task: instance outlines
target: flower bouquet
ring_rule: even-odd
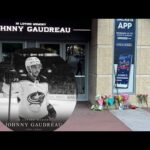
[[[103,105],[104,101],[102,97],[99,95],[97,95],[96,98],[96,103],[95,104],[91,106],[91,110],[98,111],[99,110],[103,110]]]
[[[138,104],[142,104],[143,102],[146,103],[146,104],[148,108],[148,94],[137,94],[136,98],[137,96],[137,100]]]
[[[128,107],[127,100],[128,102],[129,96],[129,95],[125,93],[122,93],[122,94],[114,96],[115,100],[115,104],[118,104],[119,105],[119,109],[122,110],[123,109],[127,109]]]

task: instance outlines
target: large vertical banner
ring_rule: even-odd
[[[134,90],[134,76],[135,62],[134,58],[135,52],[135,38],[136,24],[136,20],[134,19],[115,19],[115,27],[114,50],[114,69],[113,88],[113,93],[124,93],[124,92],[128,93],[132,93]]]

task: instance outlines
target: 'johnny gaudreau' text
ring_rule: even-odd
[[[50,123],[38,122],[39,123],[35,122],[37,123],[31,122],[32,123],[26,122],[21,123],[23,122],[10,122],[5,124],[7,125],[5,126],[10,127],[29,127],[27,126],[34,127],[59,127],[63,124],[60,122],[48,122]]]

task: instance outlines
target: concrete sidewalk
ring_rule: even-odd
[[[150,131],[150,113],[148,109],[146,110],[145,110],[141,108],[138,108],[136,109],[119,110],[110,110],[111,113],[115,116],[127,126],[133,131]]]

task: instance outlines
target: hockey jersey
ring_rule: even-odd
[[[43,76],[40,75],[35,81],[32,80],[26,75],[20,78],[18,82],[13,82],[12,85],[12,94],[15,93],[19,93],[17,94],[19,101],[19,106],[18,115],[23,118],[28,119],[38,119],[42,118],[48,114],[47,108],[48,102],[47,98],[48,90],[48,85],[47,78]],[[3,84],[3,89],[2,87],[3,92],[8,94],[10,86],[8,84],[4,83]]]

